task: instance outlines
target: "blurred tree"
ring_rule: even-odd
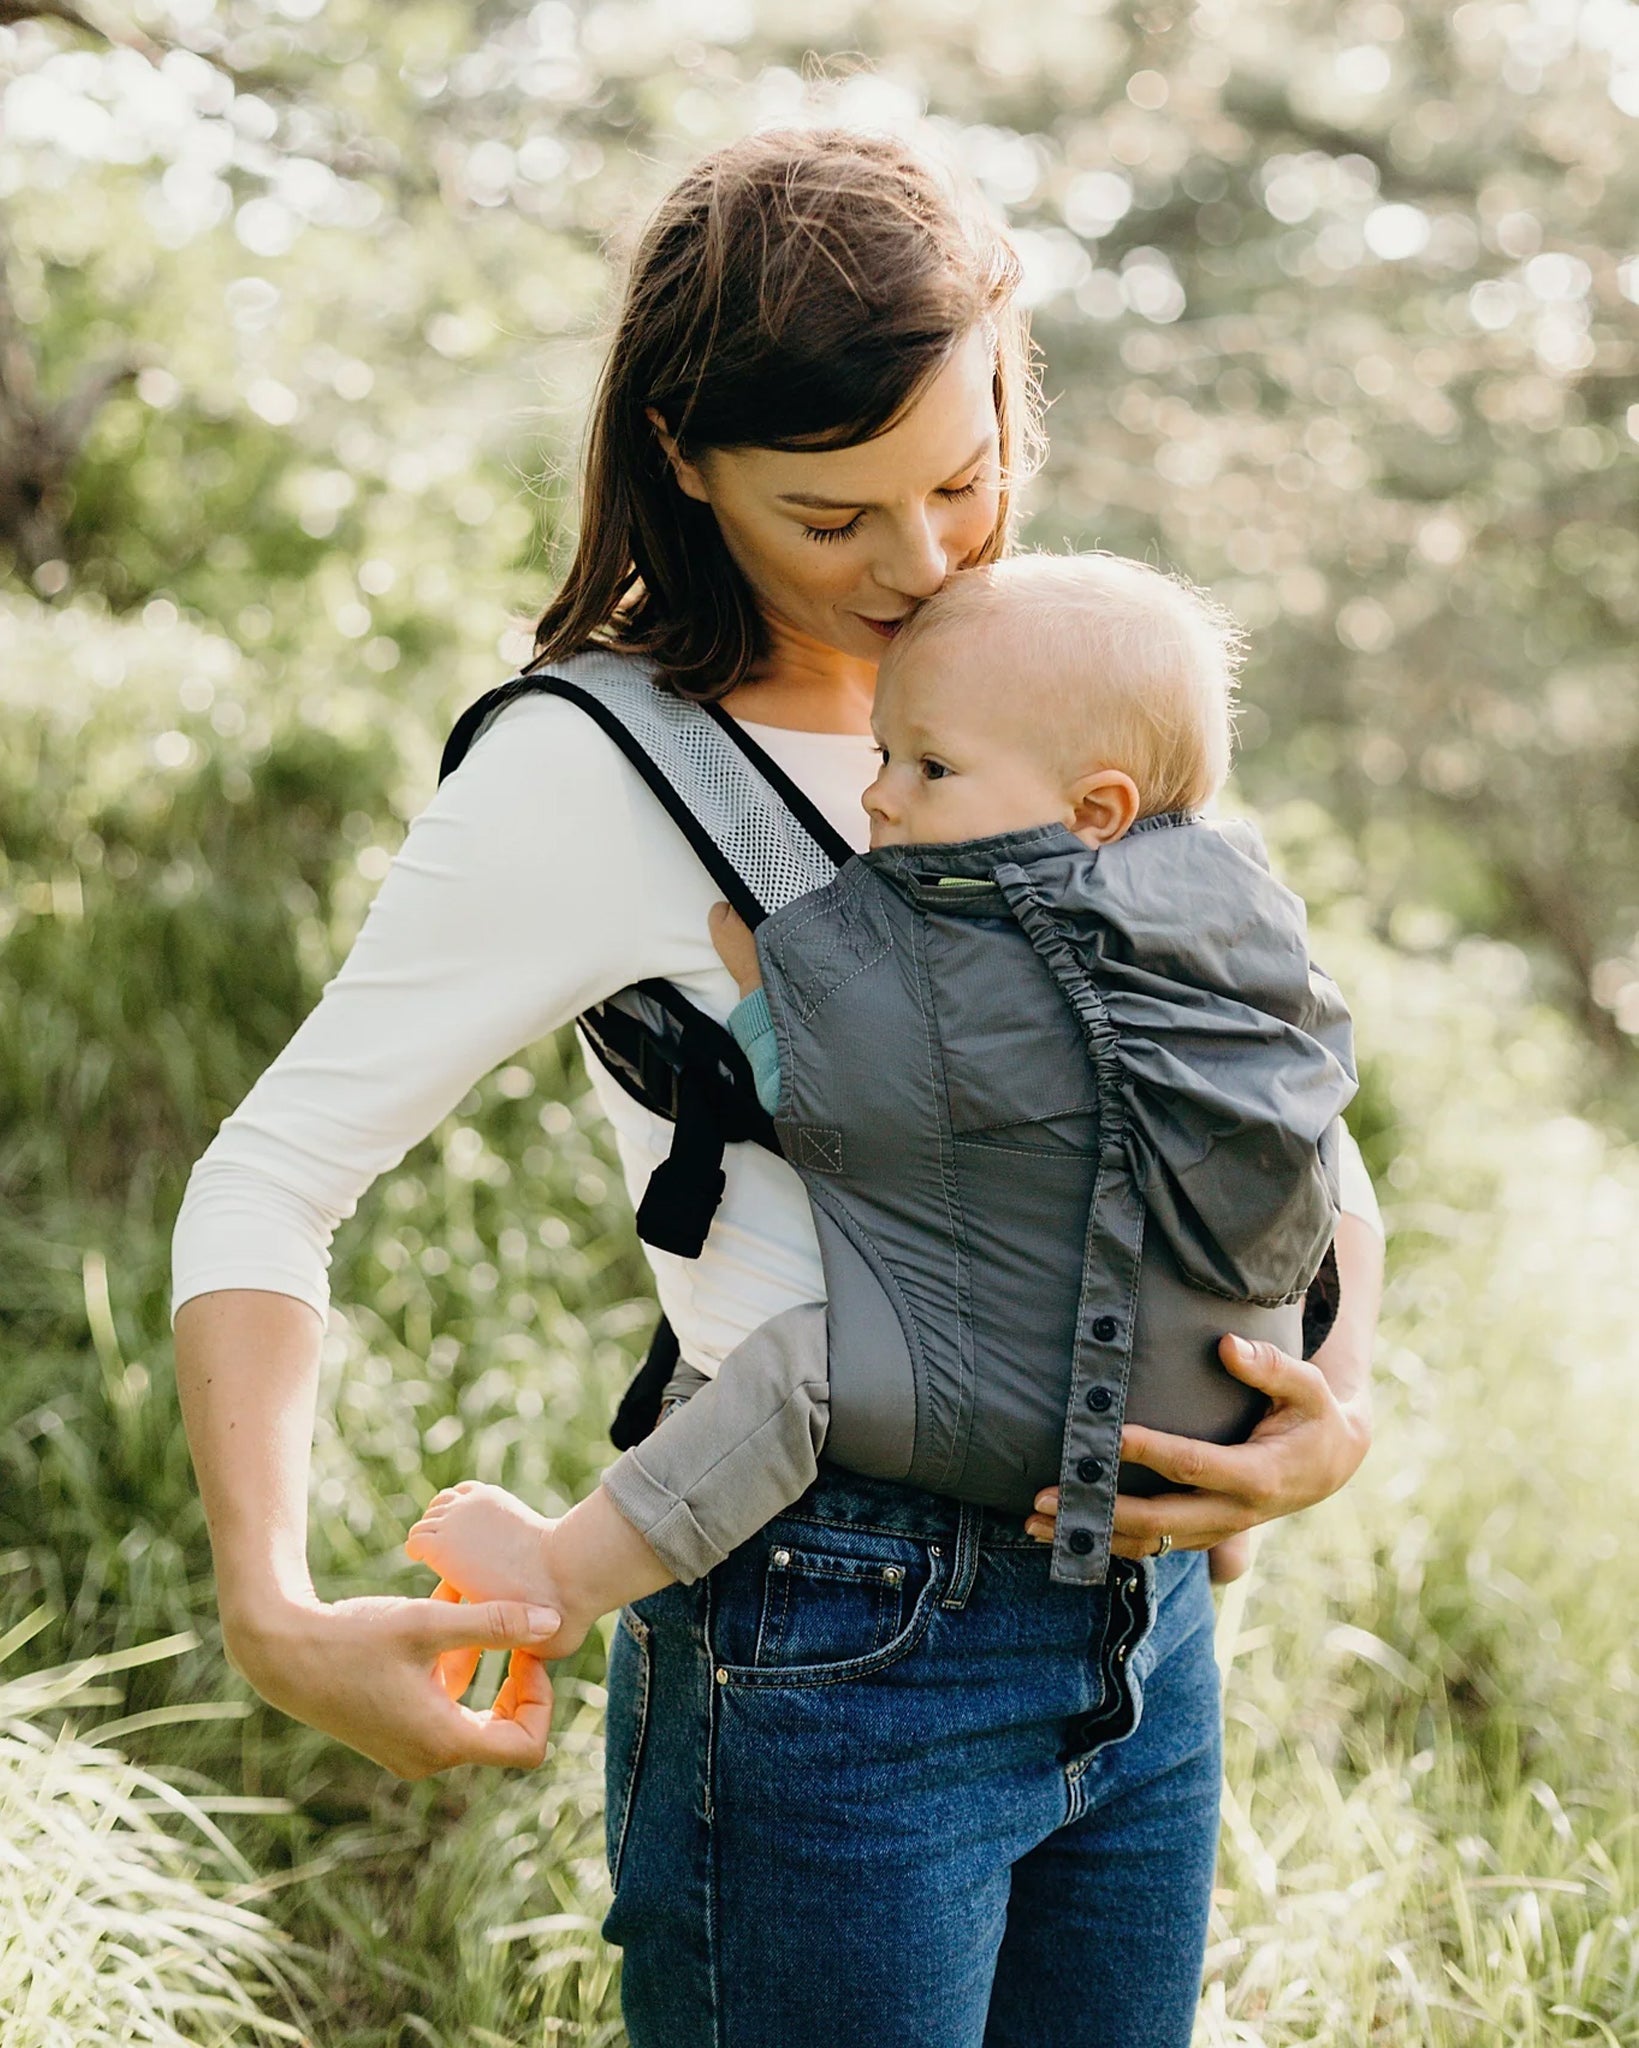
[[[1418,942],[1479,928],[1518,940],[1601,1047],[1626,1051],[1639,1031],[1639,716],[1631,649],[1639,608],[1638,429],[1639,9],[1610,0],[1561,9],[1383,0],[1036,5],[992,13],[925,0],[668,0],[383,8],[374,0],[144,0],[97,44],[62,18],[0,29],[13,332],[53,398],[25,402],[59,425],[49,524],[4,517],[18,571],[49,601],[175,602],[291,678],[361,665],[436,728],[527,642],[499,619],[533,610],[550,579],[611,254],[684,160],[758,122],[828,119],[897,126],[924,113],[1014,227],[1053,390],[1054,459],[1033,494],[1032,540],[1150,553],[1215,586],[1254,632],[1240,773],[1255,801],[1303,788],[1346,822],[1383,929],[1405,936],[1404,901],[1435,905]],[[97,365],[141,365],[97,409]]]

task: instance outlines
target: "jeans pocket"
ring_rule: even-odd
[[[712,1573],[712,1661],[734,1681],[768,1685],[829,1683],[872,1674],[905,1656],[925,1631],[938,1585],[938,1570],[929,1543],[912,1537],[820,1525],[778,1516]]]
[[[832,1664],[870,1656],[897,1635],[903,1623],[907,1569],[903,1564],[780,1545],[769,1554],[765,1574],[761,1617],[753,1662],[760,1668]]]
[[[641,1765],[652,1687],[653,1625],[628,1607],[622,1608],[611,1644],[607,1676],[608,1698],[605,1761],[605,1846],[612,1890],[618,1890],[620,1870]]]

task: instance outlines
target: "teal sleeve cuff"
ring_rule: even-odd
[[[728,1028],[747,1055],[759,1101],[764,1109],[772,1115],[780,1095],[780,1071],[777,1041],[765,993],[760,987],[737,1004],[728,1017]]]

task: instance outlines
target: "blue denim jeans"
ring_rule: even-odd
[[[624,1950],[622,2000],[631,2048],[1188,2048],[1199,1992],[1217,1844],[1222,1747],[1212,1599],[1203,1551],[1113,1564],[1104,1588],[1052,1584],[1049,1551],[1010,1517],[822,1462],[816,1484],[700,1581],[668,1587],[622,1610],[610,1654],[605,1826],[614,1897],[602,1933]]]

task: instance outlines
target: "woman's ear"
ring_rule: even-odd
[[[1072,829],[1090,845],[1108,844],[1122,837],[1138,818],[1141,800],[1136,782],[1123,771],[1106,767],[1081,778],[1070,792],[1074,810]]]
[[[654,406],[646,406],[645,411],[680,488],[685,494],[705,503],[709,503],[709,494],[699,467],[679,454],[675,439],[668,430],[663,415]]]

